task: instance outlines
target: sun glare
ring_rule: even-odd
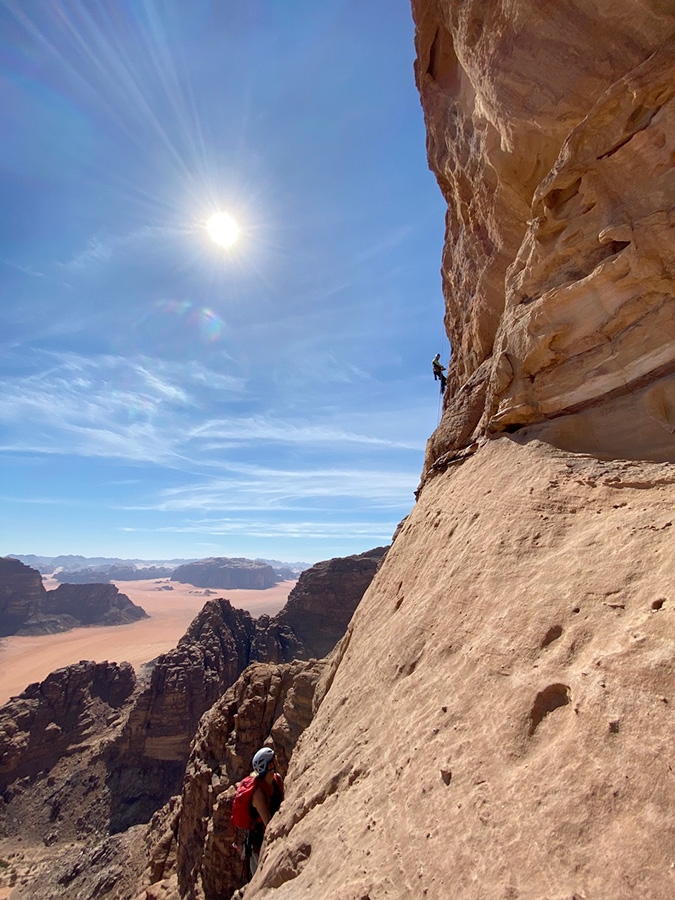
[[[230,247],[234,245],[238,239],[240,231],[236,222],[228,213],[222,212],[216,212],[208,220],[206,224],[207,231],[212,240],[217,244],[223,247]]]

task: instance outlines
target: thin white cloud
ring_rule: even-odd
[[[112,247],[110,243],[103,243],[98,237],[94,236],[88,240],[86,247],[77,253],[69,261],[59,264],[65,269],[70,272],[77,272],[85,269],[93,263],[98,263],[109,260],[112,254]]]
[[[301,444],[360,444],[414,450],[420,449],[420,445],[414,443],[400,442],[336,428],[332,425],[307,423],[299,424],[264,416],[250,416],[226,419],[214,419],[192,429],[189,436],[194,439],[205,438],[212,442],[208,446],[214,450],[220,447],[219,440],[227,441],[229,446],[233,441],[244,442],[263,440],[278,443]]]
[[[44,278],[46,277],[44,273],[29,266],[24,265],[8,260],[3,260],[4,265],[17,270],[33,278]]]
[[[164,237],[172,237],[191,233],[195,229],[187,225],[147,225],[123,234],[108,235],[103,239],[96,235],[91,236],[87,241],[85,246],[66,261],[57,263],[58,267],[72,273],[82,271],[96,265],[109,261],[116,252],[131,247],[136,247],[146,241],[152,241]]]
[[[418,480],[418,470],[400,471],[380,468],[329,468],[305,467],[296,470],[249,465],[224,465],[229,476],[162,490],[155,503],[132,507],[138,509],[162,511],[240,512],[263,511],[271,513],[297,511],[306,508],[308,503],[345,502],[384,509],[400,509],[411,496]]]
[[[205,534],[213,537],[234,535],[251,534],[260,539],[267,538],[293,538],[334,539],[339,537],[352,538],[367,538],[375,542],[389,543],[398,522],[339,521],[331,522],[308,520],[297,522],[286,522],[272,523],[268,521],[256,520],[247,521],[244,526],[240,520],[206,520],[201,522],[188,522],[175,525],[155,527],[122,527],[123,531],[135,533],[192,534]]]

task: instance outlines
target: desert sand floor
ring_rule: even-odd
[[[235,607],[248,610],[254,618],[263,614],[274,615],[283,607],[295,581],[286,581],[266,590],[211,590],[210,595],[201,588],[162,580],[115,582],[122,593],[144,609],[151,618],[127,625],[110,627],[99,626],[75,629],[69,632],[45,636],[10,637],[0,640],[0,705],[24,690],[29,683],[43,680],[52,670],[84,660],[130,662],[138,673],[142,665],[174,647],[190,623],[208,600],[226,596]],[[45,588],[50,591],[58,586],[57,582],[45,578]],[[173,590],[161,589],[170,583]]]

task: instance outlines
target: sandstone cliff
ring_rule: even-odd
[[[672,896],[675,786],[672,770],[675,615],[675,588],[672,569],[675,473],[667,464],[601,461],[556,451],[535,442],[524,448],[504,437],[429,482],[361,603],[338,650],[316,717],[301,737],[289,769],[287,799],[270,826],[270,840],[261,871],[246,892],[246,899],[427,897],[496,900],[668,898]]]
[[[18,560],[10,557],[1,557],[0,562],[0,637],[15,633],[25,621],[39,612],[46,592],[39,572],[25,565]]]
[[[574,1],[556,6],[523,0],[504,5],[446,0],[414,0],[417,51],[416,76],[427,123],[429,160],[448,204],[443,274],[447,328],[453,352],[442,423],[427,447],[427,472],[444,454],[451,456],[487,433],[521,432],[524,438],[541,437],[560,447],[610,457],[675,461],[673,284],[672,201],[675,190],[673,159],[675,104],[675,12],[670,4],[645,0]]]
[[[148,616],[144,610],[135,604],[113,584],[91,584],[81,585],[63,584],[53,591],[45,591],[40,572],[11,557],[0,558],[0,637],[12,634],[29,635],[45,634],[66,631],[75,627],[91,625],[115,625],[126,624]]]
[[[667,900],[675,891],[673,742],[675,585],[672,567],[675,493],[675,362],[671,222],[675,199],[675,9],[657,0],[484,3],[477,0],[413,0],[417,51],[416,74],[427,126],[429,159],[449,207],[442,273],[452,358],[442,420],[428,444],[420,496],[350,625],[315,696],[316,717],[300,739],[289,768],[287,799],[270,826],[262,867],[245,893],[246,900],[423,898],[478,900],[635,900]]]

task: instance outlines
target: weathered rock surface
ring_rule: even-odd
[[[272,566],[262,562],[241,558],[209,558],[177,567],[170,578],[174,581],[192,584],[198,587],[228,589],[266,589],[277,583],[277,577]]]
[[[333,559],[318,563],[301,574],[297,583],[291,592],[284,608],[275,618],[279,625],[288,627],[298,639],[303,647],[302,658],[322,658],[330,652],[344,633],[357,605],[371,581],[379,564],[386,554],[388,547],[379,547],[360,555]],[[293,658],[286,655],[283,659]]]
[[[525,448],[504,437],[428,482],[335,653],[316,716],[299,741],[290,766],[286,801],[270,826],[270,840],[262,868],[246,892],[246,899],[427,897],[487,900],[593,897],[599,900],[667,900],[673,891],[675,777],[671,773],[675,693],[675,578],[672,565],[675,498],[675,469],[667,464],[596,460],[530,443]]]
[[[675,461],[675,350],[672,209],[675,198],[675,49],[670,37],[675,31],[675,11],[671,4],[649,0],[573,1],[556,7],[527,0],[504,5],[448,0],[413,0],[417,49],[416,76],[427,123],[429,159],[449,206],[443,269],[447,329],[453,349],[443,419],[427,448],[426,473],[486,434],[521,431],[524,439],[543,438],[559,447],[606,457]]]
[[[291,755],[299,736],[311,720],[314,689],[326,662],[313,660],[277,665],[256,663],[249,666],[238,680],[202,719],[190,754],[181,799],[159,814],[151,831],[154,837],[148,876],[154,883],[162,882],[168,887],[174,884],[181,897],[196,897],[212,900],[230,896],[242,883],[241,859],[232,845],[236,837],[230,825],[230,813],[236,783],[248,774],[253,753],[268,739],[274,745],[281,772],[285,773]]]
[[[46,592],[39,572],[25,565],[18,560],[10,557],[1,557],[0,562],[0,637],[14,634],[25,621],[39,612]]]
[[[0,558],[0,637],[12,634],[31,635],[56,633],[87,625],[115,625],[126,624],[148,616],[144,610],[133,602],[115,586],[109,584],[61,585],[54,591],[45,591],[40,573],[14,558]]]
[[[136,682],[133,668],[127,664],[84,662],[52,672],[43,682],[29,685],[25,691],[0,708],[0,792],[19,779],[34,777],[39,772],[50,769],[61,757],[87,742],[94,731],[112,720],[133,692]]]

